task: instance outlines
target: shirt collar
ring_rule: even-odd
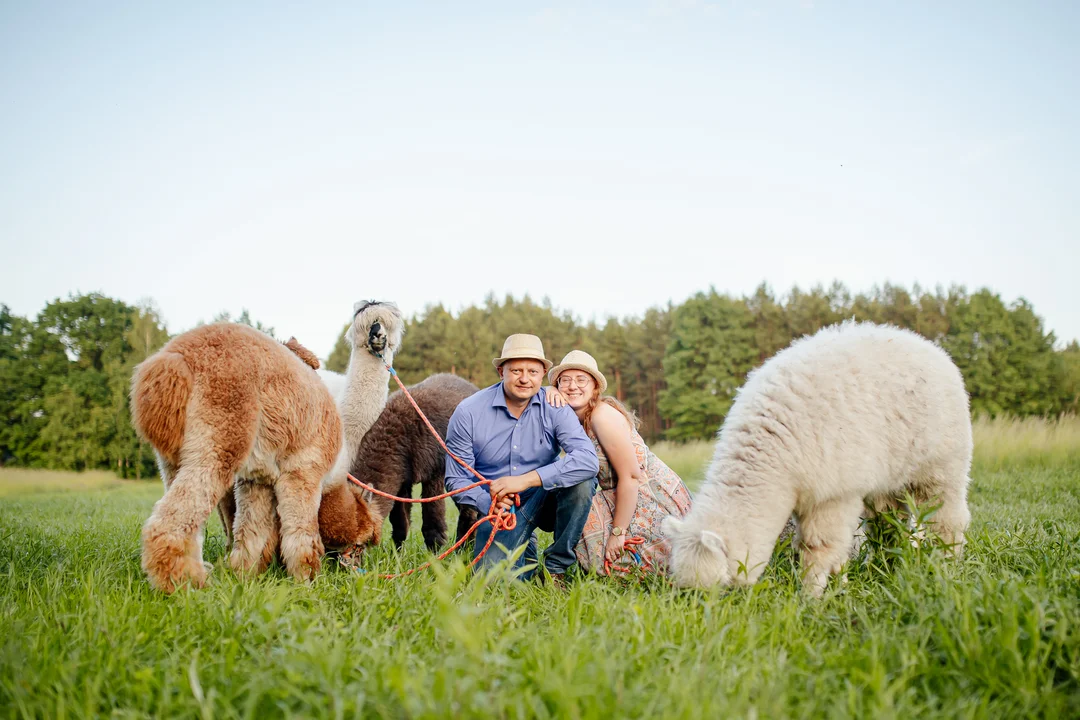
[[[502,381],[492,386],[494,393],[494,397],[491,403],[492,407],[497,407],[508,408],[505,393],[502,387]],[[530,399],[529,406],[538,405],[541,401],[541,394],[545,391],[542,386],[540,390]]]

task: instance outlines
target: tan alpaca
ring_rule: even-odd
[[[155,586],[169,593],[185,582],[200,588],[208,575],[202,559],[203,530],[208,516],[234,485],[236,516],[233,526],[230,564],[237,572],[263,572],[279,547],[289,574],[306,581],[319,571],[323,549],[318,523],[322,477],[333,467],[342,439],[342,424],[334,400],[316,373],[296,353],[258,330],[239,324],[224,323],[199,327],[176,337],[135,369],[132,384],[132,412],[135,428],[156,450],[166,491],[142,530],[142,566]]]
[[[322,481],[322,496],[319,508],[319,534],[326,548],[337,549],[380,543],[383,518],[372,512],[361,491],[346,481],[345,476],[364,436],[379,416],[387,400],[390,375],[384,364],[391,364],[401,343],[405,325],[399,309],[393,302],[363,301],[354,304],[352,321],[345,336],[352,350],[346,375],[319,369],[317,358],[292,339],[285,345],[315,369],[336,399],[337,408],[342,418],[342,440],[336,463]],[[231,546],[236,506],[233,497],[227,494],[218,506]]]

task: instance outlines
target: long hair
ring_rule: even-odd
[[[591,438],[595,439],[595,435],[592,429],[591,423],[591,419],[593,412],[598,404],[602,402],[609,405],[619,411],[628,421],[632,428],[636,430],[639,426],[639,421],[635,413],[628,409],[617,398],[607,395],[601,395],[598,391],[589,402],[582,418],[582,423],[587,435]]]

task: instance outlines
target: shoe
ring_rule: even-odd
[[[551,587],[559,591],[565,592],[569,590],[569,584],[566,579],[565,574],[561,573],[554,574],[548,573],[546,570],[540,574],[540,582],[544,585],[550,584]]]

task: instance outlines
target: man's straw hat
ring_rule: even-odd
[[[552,368],[548,374],[548,379],[551,385],[556,385],[559,375],[566,370],[574,369],[583,371],[589,374],[596,380],[601,394],[605,392],[607,385],[606,377],[599,371],[595,358],[586,352],[578,350],[572,350],[565,356],[560,364]]]
[[[506,338],[502,351],[501,356],[493,359],[493,365],[497,368],[509,360],[516,359],[530,359],[542,362],[546,370],[551,368],[552,362],[546,359],[541,341],[537,336],[529,334],[513,334]]]

